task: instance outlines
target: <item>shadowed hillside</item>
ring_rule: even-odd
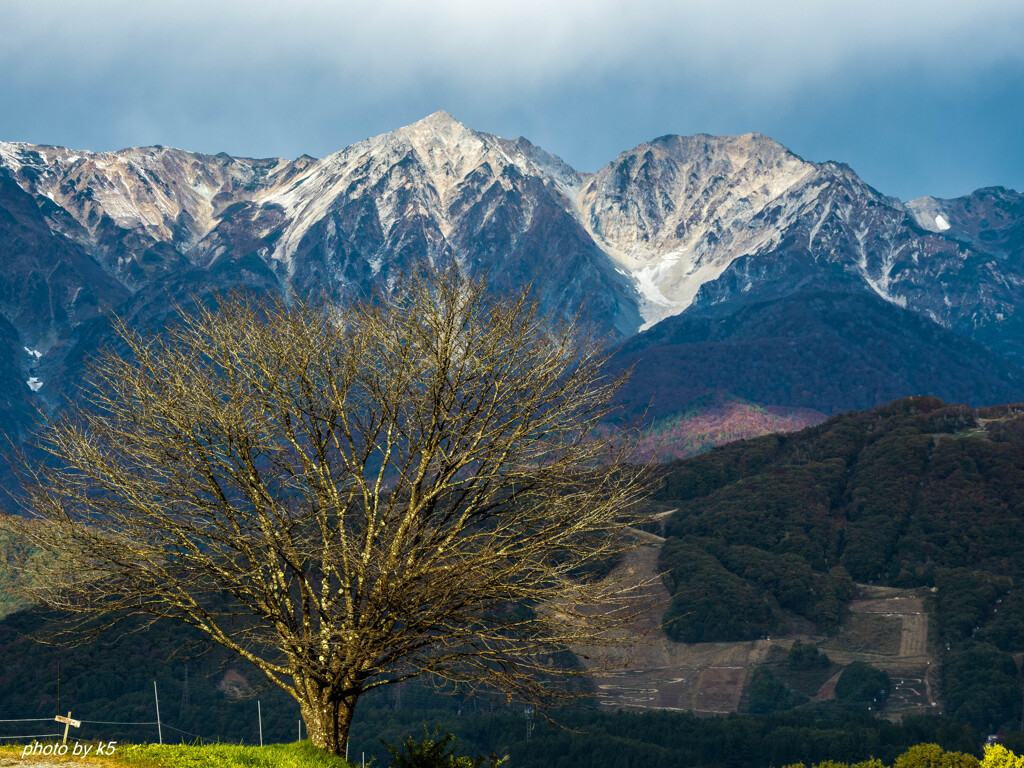
[[[673,600],[665,615],[668,635],[685,642],[751,640],[780,630],[793,613],[832,633],[842,630],[855,581],[910,588],[929,587],[943,659],[946,712],[979,728],[996,728],[1020,716],[1020,680],[1012,654],[1024,651],[1024,600],[1018,587],[1024,565],[1019,543],[1024,537],[1024,406],[1006,406],[978,409],[948,405],[934,398],[910,398],[869,411],[841,415],[793,435],[775,435],[734,443],[667,468],[658,499],[679,508],[668,521],[660,560]]]

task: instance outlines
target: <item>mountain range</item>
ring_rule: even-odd
[[[680,510],[667,520],[663,566],[685,580],[676,560],[704,567],[691,584],[723,583],[744,600],[712,598],[734,620],[750,608],[756,621],[717,638],[756,637],[791,620],[835,625],[855,578],[915,589],[945,578],[937,608],[951,660],[972,657],[975,642],[988,643],[999,665],[1020,651],[1019,598],[997,615],[1014,564],[1012,527],[1019,522],[1020,408],[973,410],[919,397],[862,414],[834,415],[918,394],[976,406],[1024,401],[1024,195],[1004,188],[986,188],[954,200],[898,200],[874,190],[844,164],[808,162],[764,135],[661,137],[627,151],[596,173],[583,173],[523,138],[509,140],[472,130],[441,111],[409,126],[360,142],[325,158],[250,159],[150,146],[100,153],[0,141],[0,430],[18,446],[38,412],[54,411],[75,395],[89,358],[110,342],[111,317],[153,328],[198,296],[239,286],[256,291],[325,291],[339,300],[394,286],[401,273],[424,260],[487,275],[494,287],[532,285],[546,310],[571,318],[579,313],[607,336],[614,367],[633,371],[618,399],[625,416],[646,420],[648,455],[663,458],[698,452],[718,443],[825,422],[811,431],[738,444],[663,469],[664,487],[655,501]],[[976,699],[997,700],[989,692],[955,701],[984,670],[975,662],[947,666],[945,705],[973,723]],[[674,589],[676,635],[690,640],[684,619],[701,606],[702,594]],[[1020,702],[1016,678],[989,687]],[[12,485],[11,466],[0,462],[0,486]],[[1005,721],[1003,706],[977,726]],[[703,541],[706,557],[693,554],[690,539]],[[772,578],[795,573],[794,590]],[[8,605],[20,597],[7,585]]]
[[[442,111],[413,124],[358,143],[322,159],[250,159],[150,146],[100,153],[0,141],[0,417],[8,434],[23,431],[35,406],[49,407],[74,394],[85,360],[105,342],[110,311],[131,322],[156,323],[177,301],[238,284],[261,290],[326,290],[341,300],[377,286],[387,287],[417,259],[487,272],[494,285],[533,283],[546,309],[569,316],[579,311],[621,349],[616,360],[639,366],[622,402],[659,418],[692,411],[695,403],[742,403],[750,407],[801,409],[800,426],[835,412],[920,393],[977,405],[1024,400],[1024,195],[1002,188],[983,189],[954,200],[923,198],[905,203],[870,188],[845,164],[808,162],[764,135],[661,137],[625,152],[594,174],[580,172],[523,138],[509,140],[470,129]]]

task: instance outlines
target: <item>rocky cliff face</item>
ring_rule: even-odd
[[[751,135],[736,137],[665,137],[625,153],[591,179],[578,198],[585,224],[603,249],[628,273],[642,294],[640,308],[648,326],[691,306],[703,310],[719,305],[733,306],[813,288],[869,292],[979,342],[1018,362],[1024,361],[1024,272],[1021,258],[1024,236],[1024,197],[1008,190],[982,190],[959,200],[943,201],[927,198],[904,204],[867,186],[846,165],[806,163],[765,136]]]
[[[764,135],[663,137],[625,152],[595,175],[582,174],[524,139],[510,140],[476,132],[441,111],[409,126],[365,140],[322,159],[247,159],[153,147],[98,153],[0,142],[0,259],[6,275],[0,290],[0,349],[34,351],[15,356],[0,371],[6,392],[7,420],[21,406],[57,392],[104,335],[104,313],[150,321],[193,294],[240,283],[264,290],[325,289],[341,299],[393,281],[418,258],[488,272],[496,284],[535,282],[546,308],[572,316],[582,306],[595,325],[621,340],[676,314],[722,318],[749,304],[780,300],[808,289],[868,294],[927,319],[943,330],[975,341],[1011,363],[1024,361],[1024,196],[1006,189],[982,190],[954,201],[925,198],[905,204],[869,188],[845,165],[808,163]]]
[[[593,238],[635,283],[641,295],[640,309],[647,326],[685,310],[703,283],[716,280],[738,255],[768,250],[781,239],[776,201],[795,188],[799,188],[816,168],[760,134],[737,137],[667,136],[624,153],[589,180],[576,199],[582,220]]]

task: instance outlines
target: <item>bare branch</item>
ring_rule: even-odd
[[[596,579],[587,574],[623,551],[625,527],[646,487],[648,469],[629,462],[629,446],[600,427],[623,380],[608,375],[600,339],[542,314],[528,293],[503,297],[454,271],[417,273],[396,291],[341,308],[324,300],[294,303],[229,296],[212,309],[202,304],[162,335],[142,336],[122,324],[117,328],[128,354],[108,354],[94,363],[83,404],[48,425],[39,442],[54,460],[32,472],[26,502],[35,519],[20,530],[54,557],[39,558],[45,603],[85,617],[153,616],[184,621],[250,661],[299,701],[314,741],[335,751],[343,748],[352,709],[362,691],[425,674],[468,686],[497,685],[534,700],[561,694],[560,682],[576,671],[558,662],[567,647],[619,642],[615,631],[635,616],[638,591],[629,579]]]

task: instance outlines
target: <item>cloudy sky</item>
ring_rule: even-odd
[[[477,0],[274,1],[0,0],[0,139],[100,150],[151,144],[253,156],[321,156],[444,108],[470,127],[508,137],[523,135],[584,171],[594,171],[627,148],[663,134],[763,132],[808,159],[846,161],[872,186],[904,200],[926,194],[950,198],[990,184],[1024,190],[1024,1],[1011,0]]]

